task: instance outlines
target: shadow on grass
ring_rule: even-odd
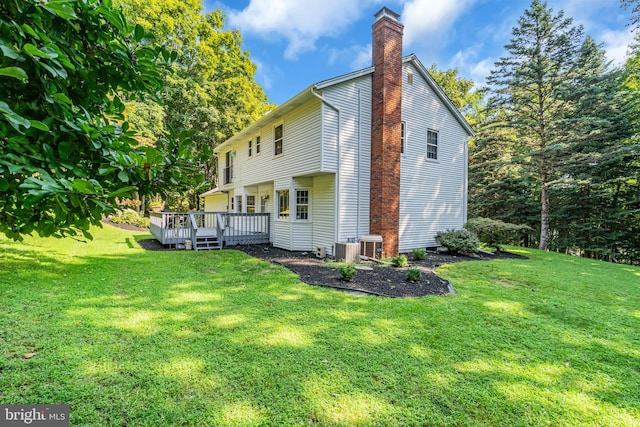
[[[1,355],[0,398],[1,403],[70,403],[72,425],[462,425],[531,425],[546,424],[585,425],[633,425],[640,415],[639,355],[631,343],[638,339],[637,318],[630,320],[627,309],[566,301],[564,308],[550,288],[534,292],[522,285],[466,288],[462,297],[430,297],[413,300],[359,297],[304,285],[292,272],[232,250],[205,252],[145,252],[128,244],[149,235],[126,237],[128,251],[112,254],[77,256],[65,260],[65,255],[13,245],[7,269],[0,272],[0,295],[4,307],[0,319]],[[528,261],[507,261],[536,269]],[[36,352],[33,358],[23,359],[28,352]],[[589,323],[590,310],[598,313]],[[494,275],[502,267],[491,266]]]

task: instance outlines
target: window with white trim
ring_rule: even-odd
[[[296,190],[296,220],[309,220],[309,190]]]
[[[248,142],[248,156],[250,159],[253,155],[253,142],[254,141],[250,140]]]
[[[427,159],[431,159],[436,160],[438,159],[438,132],[433,130],[427,130]]]
[[[261,136],[259,135],[258,134],[255,138],[255,153],[256,155],[260,154],[261,150]]]
[[[289,219],[289,189],[285,190],[278,190],[277,193],[278,219]]]
[[[255,213],[256,211],[256,206],[255,195],[247,195],[246,198],[246,205],[247,213]]]
[[[406,151],[406,145],[405,147],[406,141],[406,122],[402,121],[401,124],[401,145],[400,150],[401,148],[401,154],[404,154]]]
[[[274,155],[277,156],[282,154],[283,150],[283,125],[281,124],[274,128]]]
[[[241,213],[242,211],[242,196],[236,196],[236,205],[237,209],[236,212]]]

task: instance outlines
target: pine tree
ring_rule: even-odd
[[[579,54],[583,39],[582,27],[574,26],[571,19],[566,19],[562,11],[556,14],[539,0],[534,0],[529,8],[518,21],[518,26],[513,29],[512,38],[506,48],[508,55],[497,62],[487,81],[494,92],[489,105],[503,111],[501,126],[511,128],[515,134],[514,149],[520,163],[525,168],[530,169],[538,181],[540,206],[540,230],[539,249],[547,250],[550,234],[550,218],[551,208],[549,194],[549,184],[558,178],[558,164],[565,160],[559,156],[563,148],[580,133],[581,120],[573,116],[577,103],[585,94],[576,93],[574,83],[579,73]]]

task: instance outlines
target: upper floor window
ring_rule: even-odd
[[[231,151],[229,151],[225,153],[224,180],[224,184],[228,184],[232,183],[233,177],[233,157],[234,157]]]
[[[255,153],[256,155],[260,154],[261,150],[261,136],[259,135],[258,134],[255,138]]]
[[[289,219],[289,190],[277,190],[278,214],[278,218],[285,219]]]
[[[413,72],[409,71],[407,73],[407,83],[410,85],[414,84],[413,83]]]
[[[400,151],[401,149],[401,154],[404,154],[406,151],[406,146],[405,148],[406,140],[406,124],[403,120],[403,122],[401,122],[401,144]]]
[[[309,220],[309,190],[296,190],[296,219],[301,220]]]
[[[283,150],[283,125],[281,124],[274,128],[274,155],[278,155],[282,154]]]
[[[253,153],[253,144],[252,140],[249,140],[248,143],[248,157],[252,157]]]
[[[427,133],[427,158],[437,160],[438,158],[438,131],[428,130]]]

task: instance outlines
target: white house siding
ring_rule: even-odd
[[[405,252],[415,248],[436,246],[435,236],[438,231],[461,228],[466,220],[467,164],[467,133],[411,63],[405,63],[403,85],[403,119],[406,123],[406,150],[401,162],[400,229],[399,251]],[[427,129],[438,131],[438,161],[427,159]],[[407,68],[413,72],[413,85],[407,83]]]
[[[334,109],[324,104],[322,114],[323,118],[322,131],[323,146],[322,151],[322,161],[321,170],[324,172],[336,172],[338,168],[338,131],[339,113]]]
[[[212,195],[204,197],[204,211],[209,212],[227,212],[227,194],[223,193],[219,193]]]
[[[313,178],[313,195],[312,206],[313,236],[312,249],[321,246],[326,248],[327,254],[333,255],[333,245],[335,241],[335,174],[322,174]]]
[[[338,232],[337,241],[343,242],[350,238],[358,238],[364,234],[368,234],[369,224],[370,158],[371,122],[371,75],[366,75],[324,89],[323,95],[327,100],[340,109],[340,131],[338,154],[339,169],[336,179],[338,183],[337,205],[338,217]]]

